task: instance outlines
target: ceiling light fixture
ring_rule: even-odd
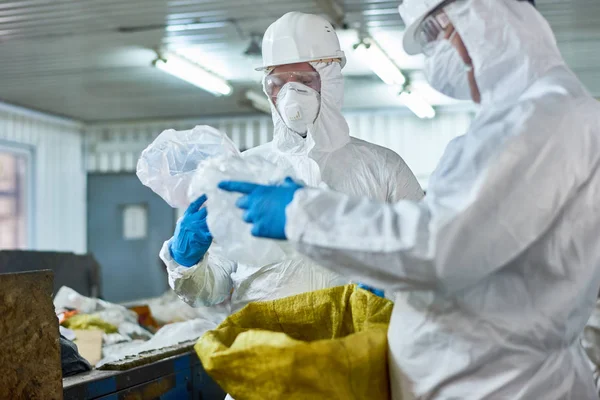
[[[244,52],[245,56],[256,57],[262,57],[262,37],[261,35],[252,33],[250,36],[251,37],[249,46],[248,47]]]
[[[423,98],[407,89],[404,89],[399,95],[400,99],[403,103],[408,108],[421,119],[430,119],[435,117],[436,113],[434,108],[423,99]]]
[[[217,96],[230,95],[233,91],[231,85],[224,79],[211,72],[200,65],[189,60],[179,55],[172,53],[165,53],[160,55],[153,63],[155,67],[178,78],[194,85]]]
[[[429,104],[425,100],[408,89],[409,83],[406,77],[402,71],[380,46],[371,38],[365,37],[361,35],[361,41],[353,46],[356,55],[360,57],[382,81],[389,85],[391,90],[396,91],[400,89],[399,97],[403,104],[407,107],[420,118],[425,119],[433,118],[436,114],[434,108]]]
[[[177,32],[189,30],[216,29],[226,27],[228,23],[226,22],[194,22],[196,23],[181,24],[167,25],[165,28],[166,31],[171,32]]]
[[[377,75],[388,85],[397,85],[402,86],[406,82],[406,78],[400,69],[373,39],[365,38],[353,46],[356,55],[358,55],[371,69]]]

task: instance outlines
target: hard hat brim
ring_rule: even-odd
[[[317,62],[323,60],[330,60],[341,59],[340,63],[342,68],[346,65],[346,58],[344,52],[340,50],[340,54],[332,55],[334,56],[313,57],[302,59],[297,59],[282,61],[275,65],[266,65],[256,68],[255,67],[255,71],[262,71],[284,65],[301,63],[308,62]]]
[[[436,8],[444,1],[440,1],[430,7],[418,18],[411,24],[408,26],[404,33],[402,42],[404,51],[409,55],[417,55],[423,52],[422,46],[420,44],[416,39],[415,34],[417,30],[420,26],[423,20]]]

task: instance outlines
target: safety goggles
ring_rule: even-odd
[[[285,72],[271,73],[265,77],[264,82],[265,91],[269,97],[273,98],[277,97],[278,93],[284,85],[290,82],[297,82],[309,87],[320,93],[321,87],[321,82],[319,73],[315,71],[297,71],[295,72]]]
[[[451,23],[451,22],[442,7],[425,18],[421,23],[415,34],[416,38],[424,53],[428,55],[429,50],[431,50],[436,42],[443,39],[446,34],[446,30]]]
[[[464,4],[465,0],[445,0],[432,10],[429,13],[421,22],[415,32],[415,39],[423,51],[425,55],[429,55],[435,47],[435,43],[443,39],[447,33],[447,29],[451,22],[445,10],[448,6],[461,3]]]

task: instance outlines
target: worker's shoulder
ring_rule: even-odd
[[[537,125],[541,119],[547,126],[559,127],[568,124],[575,126],[580,126],[582,121],[593,119],[597,121],[600,117],[600,103],[591,97],[578,80],[571,74],[558,69],[557,73],[550,74],[537,82],[525,91],[513,108],[513,112],[518,113],[523,116],[520,123],[524,126],[523,122],[532,121]]]
[[[272,142],[268,142],[263,144],[246,150],[242,152],[242,157],[249,157],[260,156],[264,158],[266,154],[270,153],[272,149]]]
[[[502,127],[498,125],[497,133],[509,139],[506,144],[519,153],[529,153],[527,157],[536,157],[542,154],[552,154],[554,161],[561,164],[565,168],[571,168],[575,171],[582,169],[582,162],[588,160],[588,156],[600,150],[600,105],[582,87],[579,91],[575,84],[570,85],[560,85],[556,84],[538,91],[532,91],[532,95],[522,97],[503,118]],[[511,132],[507,136],[504,132]]]
[[[384,160],[390,162],[398,161],[397,162],[403,161],[402,160],[401,156],[391,149],[360,139],[354,137],[350,137],[350,141],[346,147],[351,150],[364,154],[368,154],[375,159],[380,160]]]
[[[518,125],[518,131],[526,131],[532,134],[548,134],[552,132],[556,135],[567,135],[571,137],[578,131],[592,131],[597,132],[600,127],[600,104],[590,96],[586,94],[579,94],[574,96],[568,93],[553,92],[537,98],[524,98],[513,107],[512,113],[515,118],[507,118]]]

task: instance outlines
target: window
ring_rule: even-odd
[[[123,211],[123,238],[126,240],[138,240],[147,238],[148,223],[147,206],[144,204],[133,204],[124,206]]]
[[[30,166],[30,156],[28,152],[22,151],[12,151],[5,148],[0,148],[0,249],[24,249],[28,247],[29,237],[28,238],[29,200],[29,181],[28,177]]]

